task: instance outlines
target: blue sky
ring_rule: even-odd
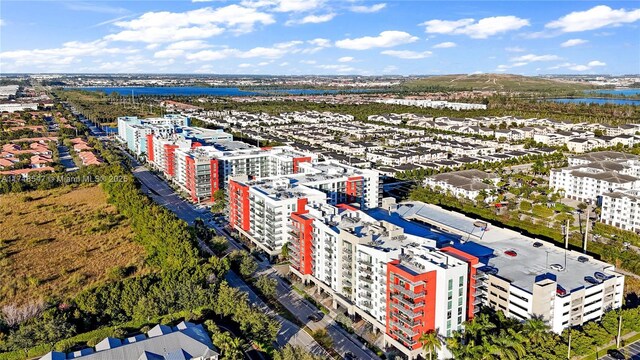
[[[252,74],[352,74],[373,75],[396,74],[410,75],[491,72],[523,74],[640,74],[640,2],[634,1],[503,1],[400,1],[326,0],[158,1],[45,1],[3,0],[0,4],[0,72],[183,73]]]

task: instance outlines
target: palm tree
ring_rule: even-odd
[[[441,349],[442,345],[442,339],[439,335],[436,330],[430,330],[420,335],[419,341],[422,345],[422,348],[424,352],[429,354],[429,359],[431,360],[433,353]]]
[[[228,332],[221,332],[213,335],[213,341],[216,346],[220,348],[222,354],[224,359],[238,359],[243,357],[243,343],[240,338],[234,337]]]
[[[544,321],[540,318],[531,318],[524,323],[523,328],[523,335],[527,338],[534,343],[540,343],[546,340],[549,336],[549,328]]]

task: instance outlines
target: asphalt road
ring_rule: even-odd
[[[275,271],[271,268],[262,268],[261,272],[270,276],[278,281],[276,289],[279,302],[298,319],[307,325],[310,329],[314,331],[325,328],[333,341],[333,346],[336,351],[343,356],[349,351],[359,359],[379,359],[379,357],[353,336],[340,327],[330,316],[324,315],[319,322],[310,321],[309,316],[313,314],[322,314],[322,312],[312,304],[306,300],[299,294],[287,283],[283,279],[276,275]]]
[[[626,357],[626,359],[631,360],[640,360],[640,341],[637,341],[633,343],[628,345],[621,349],[620,350]],[[605,355],[607,356],[600,357],[599,359],[604,360],[616,360],[616,359],[609,355]]]
[[[64,146],[65,145],[61,145],[57,147],[61,164],[65,167],[65,171],[69,172],[74,171],[78,169],[77,165],[74,162],[71,156],[70,156],[68,147]]]
[[[305,300],[277,275],[264,261],[260,266],[261,271],[265,271],[278,280],[277,292],[279,301],[300,321],[307,324],[311,330],[326,328],[329,335],[333,341],[335,350],[342,355],[350,352],[360,359],[379,359],[376,355],[360,342],[341,328],[330,318],[326,316],[319,322],[310,321],[308,316],[321,311]],[[190,203],[180,197],[160,178],[142,166],[136,166],[133,171],[134,176],[142,182],[143,191],[159,204],[165,207],[190,224],[198,217],[203,217],[203,214]],[[283,326],[278,336],[278,344],[282,345],[291,341],[295,344],[303,347],[314,353],[322,354],[324,350],[305,332],[296,325],[274,313]],[[267,305],[234,273],[230,272],[226,279],[230,285],[241,289],[249,294],[249,299],[254,305],[268,309]],[[221,229],[215,228],[219,234],[226,237],[233,248],[240,249],[240,245],[225,232]]]
[[[289,343],[303,348],[311,353],[328,357],[326,352],[311,336],[296,325],[276,313],[263,302],[239,276],[230,270],[226,277],[227,282],[233,287],[237,288],[248,294],[249,300],[253,305],[272,315],[281,325],[281,329],[277,335],[276,342],[279,346],[283,347]],[[149,195],[154,201],[172,211],[180,218],[190,224],[193,224],[194,220],[199,217],[204,217],[202,212],[197,209],[190,203],[181,198],[160,178],[142,166],[138,166],[133,169],[134,176],[141,182],[143,191]],[[218,229],[216,229],[221,235],[225,236],[229,240],[230,246],[236,249],[241,249],[241,246],[227,236]],[[205,243],[200,243],[199,246],[209,253],[211,251]],[[135,159],[133,159],[136,166]]]

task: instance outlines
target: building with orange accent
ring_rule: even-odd
[[[449,235],[403,219],[393,212],[377,208],[363,211],[351,206],[342,204],[334,206],[328,204],[315,203],[305,206],[304,210],[291,214],[291,224],[289,228],[289,249],[290,271],[304,281],[314,283],[318,288],[332,296],[334,307],[345,308],[348,314],[357,316],[369,322],[375,330],[384,333],[385,343],[398,349],[411,359],[423,353],[418,339],[423,332],[436,331],[443,336],[448,336],[453,331],[461,329],[462,323],[474,315],[468,311],[470,305],[469,284],[470,264],[462,252],[437,250],[441,245],[450,243],[454,238]]]
[[[285,174],[271,178],[261,178],[250,180],[247,175],[229,178],[229,198],[230,226],[248,238],[262,249],[271,255],[279,255],[282,245],[287,242],[287,231],[281,231],[292,223],[291,213],[299,212],[297,221],[302,217],[304,209],[300,209],[299,201],[303,201],[306,206],[334,205],[347,202],[361,209],[378,207],[380,186],[378,175],[375,171],[359,169],[333,161],[303,162],[297,164],[297,173]],[[249,200],[245,203],[238,200],[237,196],[246,196]],[[242,195],[237,192],[238,186],[247,189]],[[282,148],[272,148],[270,152],[278,151]],[[292,171],[289,167],[281,170]]]

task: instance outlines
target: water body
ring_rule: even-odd
[[[554,99],[548,99],[548,101],[552,101],[560,103],[579,103],[600,104],[598,105],[606,104],[631,105],[640,106],[640,100],[618,99],[591,98],[558,98]]]
[[[640,95],[640,88],[631,88],[627,89],[609,89],[599,90],[587,91],[591,93],[604,94],[608,94],[623,95],[627,96],[634,95]]]
[[[151,95],[174,96],[196,96],[200,95],[219,96],[252,96],[274,94],[303,95],[310,95],[333,94],[343,92],[367,92],[371,90],[363,89],[331,90],[309,89],[287,89],[253,90],[242,90],[238,88],[228,87],[147,87],[82,87],[73,89],[78,89],[90,91],[103,92],[110,94],[114,92],[124,96],[131,96],[132,91],[134,95]]]

